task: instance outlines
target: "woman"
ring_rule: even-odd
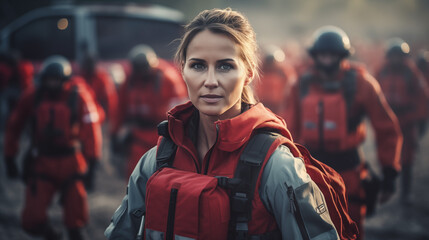
[[[257,73],[257,48],[254,31],[244,16],[230,9],[213,9],[202,12],[185,27],[185,33],[176,55],[184,79],[187,85],[190,102],[176,107],[169,112],[168,121],[168,133],[177,147],[172,165],[174,171],[179,171],[184,176],[190,173],[208,177],[221,176],[232,178],[244,148],[255,131],[269,128],[287,137],[291,138],[283,120],[256,102],[251,90],[251,82]],[[267,155],[257,185],[259,190],[254,193],[249,221],[243,224],[235,224],[244,228],[237,230],[237,235],[232,239],[240,239],[239,231],[243,231],[254,239],[302,239],[302,234],[292,212],[295,205],[289,201],[288,191],[289,187],[307,194],[299,200],[307,207],[305,229],[311,238],[324,239],[339,239],[327,211],[316,212],[316,207],[324,206],[324,198],[318,187],[307,174],[302,159],[294,157],[288,147],[282,145],[275,149],[271,156]],[[130,178],[127,195],[114,215],[111,223],[105,233],[108,239],[134,239],[144,224],[145,239],[169,239],[168,229],[164,232],[161,225],[157,231],[156,226],[150,227],[155,219],[166,212],[165,208],[154,209],[148,206],[154,202],[165,200],[161,198],[153,199],[154,193],[162,193],[164,186],[148,189],[158,181],[165,168],[157,171],[156,163],[157,147],[146,153],[139,162]],[[217,226],[206,238],[200,233],[205,224],[200,217],[196,223],[198,232],[191,234],[192,223],[179,234],[180,228],[193,220],[192,212],[200,208],[200,215],[205,213],[201,205],[191,207],[180,205],[182,196],[193,198],[178,188],[171,188],[170,203],[166,208],[175,210],[176,217],[168,220],[175,220],[174,235],[176,239],[226,239],[226,233],[222,233],[224,225],[219,222],[211,222]],[[190,217],[178,222],[179,214],[185,207]],[[211,207],[222,213],[227,201]],[[200,204],[203,200],[204,191],[195,204]],[[151,219],[148,212],[157,211]],[[207,220],[213,220],[215,213]],[[166,219],[159,224],[167,223]],[[186,205],[189,201],[181,201]],[[196,181],[195,186],[201,183]],[[225,237],[218,238],[219,234]]]

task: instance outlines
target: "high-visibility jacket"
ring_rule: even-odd
[[[333,80],[339,84],[346,78],[346,73],[353,69],[354,73],[353,97],[348,108],[345,103],[341,104],[345,109],[347,116],[344,116],[346,121],[343,127],[346,126],[344,137],[341,144],[341,149],[328,149],[327,151],[333,152],[344,151],[357,148],[364,140],[366,136],[366,129],[364,117],[368,117],[375,131],[378,159],[383,167],[389,166],[397,170],[401,169],[399,160],[402,138],[398,121],[392,110],[387,103],[378,83],[363,67],[357,64],[353,64],[347,61],[343,61],[338,72]],[[304,111],[302,103],[300,88],[303,82],[301,77],[299,81],[293,87],[287,101],[287,114],[285,119],[294,139],[299,143],[306,144],[303,134],[304,124],[302,120]],[[314,94],[331,96],[327,90],[322,87],[321,82],[317,82],[318,76],[318,71],[315,67],[310,70],[311,77],[312,75],[316,81],[308,86],[308,95]],[[324,106],[326,110],[337,112],[339,109],[341,98],[337,98],[337,101],[332,101],[333,106]],[[326,130],[336,128],[326,120],[322,127]],[[318,109],[306,109],[307,112],[312,111],[317,113]],[[330,137],[326,133],[324,137]],[[346,90],[342,89],[343,93]]]
[[[259,100],[267,107],[275,113],[283,117],[284,111],[284,107],[286,100],[287,95],[289,95],[291,87],[297,79],[296,73],[294,69],[291,65],[284,63],[280,63],[269,66],[261,68],[261,77],[256,83],[255,90]]]
[[[429,87],[427,83],[426,83],[422,74],[411,60],[404,60],[402,65],[398,66],[392,66],[387,63],[384,64],[377,74],[377,79],[379,82],[382,90],[389,104],[397,116],[401,125],[415,124],[415,123],[428,118]]]
[[[118,102],[118,95],[116,87],[113,81],[107,72],[99,68],[97,68],[95,72],[92,76],[89,76],[82,74],[82,77],[85,79],[92,91],[91,92],[95,101],[101,106],[104,112],[105,116],[107,120],[111,121],[111,119],[115,118],[117,114]]]

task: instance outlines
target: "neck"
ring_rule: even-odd
[[[199,115],[199,123],[197,141],[197,149],[200,161],[204,158],[206,154],[214,145],[216,141],[217,135],[217,131],[215,127],[215,122],[221,120],[233,118],[241,113],[241,101],[239,100],[234,106],[221,115],[215,116],[211,115],[207,115],[200,112]]]

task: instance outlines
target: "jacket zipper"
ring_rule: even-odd
[[[198,174],[201,174],[200,166],[199,168],[197,161],[198,162],[197,158],[194,157],[194,153],[193,155],[192,152],[188,147],[184,146],[182,146],[188,153],[190,155],[194,162],[195,168]]]
[[[207,154],[207,158],[204,166],[202,163],[202,165],[201,167],[205,166],[204,167],[204,175],[207,175],[210,159],[214,148],[217,143],[218,139],[219,131],[219,127],[217,123],[216,126],[216,139],[214,144],[210,149]],[[204,163],[204,159],[203,162],[201,162]]]
[[[287,193],[289,198],[290,204],[290,210],[293,215],[294,215],[301,233],[303,239],[305,240],[309,240],[310,238],[306,229],[304,220],[303,218],[296,198],[294,188],[293,190],[292,186],[288,186],[286,182],[285,185],[287,188]]]

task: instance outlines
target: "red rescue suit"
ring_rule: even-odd
[[[89,76],[82,74],[82,76],[88,84],[91,90],[92,96],[99,106],[101,106],[105,116],[105,118],[110,120],[116,117],[117,113],[118,103],[118,96],[115,84],[111,78],[108,73],[99,68],[98,67],[93,75]]]
[[[296,142],[306,145],[315,158],[334,168],[341,174],[345,183],[349,199],[364,199],[365,195],[361,182],[368,174],[358,150],[360,144],[366,139],[366,129],[363,117],[368,116],[375,131],[378,159],[382,166],[400,170],[399,156],[401,151],[402,139],[398,121],[386,101],[377,82],[363,67],[343,61],[333,80],[329,84],[331,88],[336,85],[342,86],[339,90],[330,91],[318,77],[318,71],[314,66],[306,77],[315,81],[306,84],[305,96],[302,92],[304,85],[303,75],[293,88],[287,102],[287,114],[285,119],[294,137]],[[361,234],[366,210],[365,206],[359,201],[350,201],[349,212],[353,220],[358,223]],[[343,86],[344,82],[352,72],[353,89],[345,90],[350,86]],[[350,94],[354,96],[348,105],[346,98]]]
[[[157,143],[158,135],[156,125],[166,118],[167,111],[177,104],[183,102],[187,96],[186,87],[184,82],[178,72],[171,65],[160,63],[158,67],[152,69],[151,73],[143,79],[137,79],[132,75],[124,82],[119,91],[119,112],[113,120],[113,125],[112,134],[117,134],[123,125],[129,127],[132,142],[130,147],[126,172],[127,179],[131,174],[140,157]]]
[[[404,165],[410,165],[414,158],[416,148],[418,144],[418,124],[423,121],[426,121],[428,117],[429,88],[422,74],[414,64],[414,63],[408,60],[405,60],[401,66],[391,66],[386,63],[377,74],[377,78],[389,104],[395,113],[399,121],[404,138],[401,163]]]
[[[284,104],[285,104],[287,95],[289,95],[289,92],[297,77],[294,69],[292,66],[282,62],[283,63],[274,63],[270,65],[266,65],[262,68],[261,79],[257,83],[255,90],[260,101],[267,107],[275,113],[284,118]]]
[[[0,89],[6,98],[9,110],[8,111],[12,111],[19,97],[25,89],[33,86],[34,68],[33,64],[31,62],[23,60],[19,60],[14,67],[8,63],[4,62],[0,62]]]
[[[55,99],[47,97],[46,93],[38,89],[28,89],[20,99],[16,108],[9,119],[5,137],[5,157],[12,157],[17,155],[20,135],[26,124],[30,122],[32,129],[32,143],[31,147],[32,165],[32,173],[27,180],[26,199],[22,215],[22,225],[25,230],[31,232],[37,232],[39,226],[47,223],[48,219],[47,211],[53,199],[55,193],[60,192],[63,205],[65,227],[69,229],[83,227],[88,221],[89,216],[86,190],[80,178],[87,170],[87,161],[99,158],[101,153],[101,131],[98,119],[98,114],[94,103],[87,92],[76,89],[74,84],[68,82],[63,85],[63,92]]]

